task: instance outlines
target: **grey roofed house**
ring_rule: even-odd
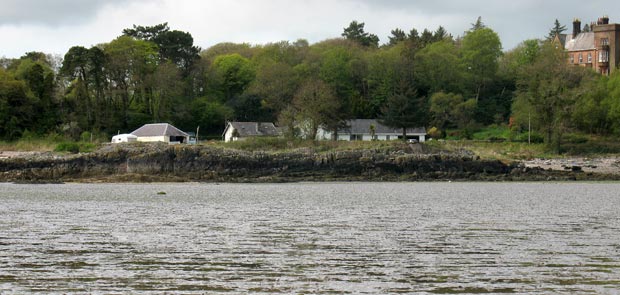
[[[338,133],[334,134],[329,130],[322,128],[321,127],[317,134],[317,139],[322,140],[326,140],[334,138],[337,140],[343,140],[347,141],[352,140],[362,140],[366,141],[373,140],[394,140],[402,138],[402,129],[389,127],[382,124],[377,119],[353,119],[345,122],[347,127],[339,128]],[[408,128],[406,131],[407,139],[416,140],[424,142],[426,138],[426,130],[423,126],[418,128]],[[374,125],[374,131],[370,128]]]
[[[238,140],[250,137],[269,136],[279,136],[280,133],[273,123],[269,122],[228,122],[223,134],[224,138],[226,142]]]
[[[398,128],[394,128],[386,126],[380,123],[374,119],[356,119],[347,121],[347,126],[349,127],[339,129],[339,132],[344,132],[354,134],[368,134],[370,131],[370,126],[374,124],[375,130],[375,134],[402,134],[402,129]],[[407,134],[426,134],[426,131],[424,127],[420,127],[416,128],[407,128]]]
[[[188,139],[189,135],[175,127],[167,123],[155,123],[153,124],[146,124],[132,132],[131,134],[137,136],[139,141],[154,141],[173,142],[186,143]]]

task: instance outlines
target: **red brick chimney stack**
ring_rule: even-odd
[[[605,15],[605,17],[604,15],[601,19],[602,24],[605,25],[609,24],[609,17]]]

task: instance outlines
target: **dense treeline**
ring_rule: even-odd
[[[202,134],[220,135],[227,120],[252,121],[272,121],[289,128],[290,135],[301,134],[312,135],[320,124],[335,129],[351,118],[379,118],[386,124],[400,128],[423,126],[432,129],[434,137],[445,136],[445,130],[458,129],[465,138],[477,127],[498,124],[510,125],[516,134],[531,126],[549,146],[559,146],[563,134],[570,130],[607,135],[620,133],[620,76],[602,77],[582,68],[569,67],[561,50],[547,41],[527,40],[513,50],[503,53],[498,35],[478,19],[462,37],[453,37],[442,27],[424,31],[393,29],[387,43],[380,45],[378,36],[364,31],[364,23],[353,22],[343,30],[342,37],[311,44],[304,40],[286,41],[262,45],[223,43],[204,50],[194,46],[190,33],[170,29],[166,23],[150,27],[135,26],[123,31],[123,35],[107,43],[88,48],[73,46],[62,59],[36,52],[28,53],[18,59],[3,59],[0,63],[0,137],[9,140],[36,135],[57,134],[76,139],[88,132],[103,137],[120,132],[128,132],[145,123],[169,122],[185,130],[195,130],[199,125]]]

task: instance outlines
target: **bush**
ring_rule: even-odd
[[[508,140],[510,137],[510,130],[505,127],[494,125],[482,129],[478,131],[473,134],[472,138],[476,140],[502,141]]]
[[[577,144],[582,143],[587,143],[589,140],[587,136],[579,134],[567,134],[563,137],[562,141],[569,143],[573,143]]]
[[[81,143],[73,142],[62,142],[58,144],[57,144],[54,150],[54,151],[59,152],[67,152],[77,154],[75,153],[84,152],[90,152],[94,150],[96,146],[95,144],[89,143],[79,142]]]
[[[438,139],[443,138],[442,136],[443,134],[445,138],[445,134],[440,130],[436,127],[433,127],[429,129],[427,133],[431,138]]]
[[[532,132],[530,137],[531,143],[543,143],[544,141],[544,137],[540,134],[536,132]],[[529,133],[525,132],[524,133],[520,133],[515,135],[512,140],[516,142],[528,142],[528,134]]]
[[[37,134],[26,129],[24,131],[21,136],[21,140],[32,140],[38,137]]]
[[[581,155],[604,154],[616,154],[620,153],[620,144],[616,142],[590,142],[586,143],[568,143],[560,145],[561,151],[559,152],[575,155]]]
[[[92,133],[87,131],[83,131],[80,136],[80,140],[83,142],[90,142],[92,138]]]
[[[74,142],[61,142],[63,143],[59,143],[54,150],[54,151],[59,152],[63,152],[78,153],[80,150],[80,148],[78,144]]]

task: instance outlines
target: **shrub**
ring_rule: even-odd
[[[533,143],[543,143],[544,141],[544,137],[540,134],[536,132],[531,132],[530,139],[532,144]],[[513,138],[513,141],[518,142],[528,142],[528,132],[523,133],[516,134]]]
[[[562,140],[568,143],[576,143],[574,144],[583,143],[587,143],[588,141],[588,137],[584,135],[578,134],[566,134]]]
[[[92,138],[92,133],[87,131],[83,131],[80,136],[80,140],[83,142],[90,142]]]
[[[80,152],[92,152],[96,147],[96,145],[92,143],[79,142],[62,142],[58,144],[57,144],[54,150],[54,151],[59,152],[79,153]]]
[[[59,152],[63,152],[78,153],[80,150],[79,144],[74,142],[61,142],[63,143],[59,143],[54,150],[54,151]]]

